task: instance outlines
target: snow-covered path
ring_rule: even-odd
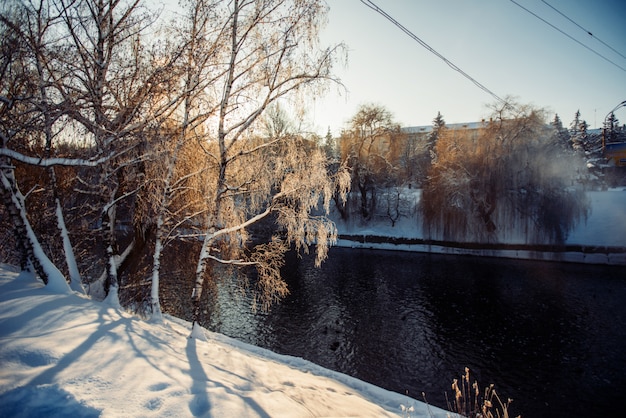
[[[0,274],[0,417],[68,416],[101,417],[180,417],[191,416],[238,417],[397,416],[402,414],[401,405],[413,406],[412,417],[428,416],[445,417],[445,412],[395,393],[390,392],[341,374],[330,371],[298,358],[283,356],[209,332],[207,342],[187,338],[190,325],[174,318],[167,318],[165,326],[153,325],[103,304],[72,294],[53,294],[27,274],[17,274],[2,265]]]

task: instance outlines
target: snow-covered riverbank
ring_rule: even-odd
[[[29,275],[17,273],[7,266],[0,266],[0,417],[64,416],[97,417],[145,416],[164,417],[209,416],[276,417],[352,416],[375,417],[408,415],[401,409],[411,407],[410,417],[447,417],[446,412],[400,394],[393,393],[298,358],[280,355],[207,331],[208,342],[188,339],[190,324],[168,316],[165,325],[153,325],[109,306],[74,294],[56,294]],[[626,190],[613,190],[604,192],[589,192],[592,208],[589,218],[571,233],[565,247],[557,251],[509,243],[501,247],[475,248],[469,244],[440,243],[425,241],[414,219],[401,219],[394,228],[383,222],[366,228],[339,224],[340,233],[352,238],[339,240],[339,245],[419,251],[616,264],[626,264],[626,254],[618,249],[626,246]]]
[[[410,417],[446,417],[446,412],[396,393],[390,392],[342,374],[325,369],[302,359],[280,355],[207,331],[208,342],[188,338],[190,324],[168,316],[165,325],[153,325],[109,306],[74,294],[55,294],[28,274],[18,274],[6,266],[0,266],[0,417],[236,417],[298,417],[351,416],[370,417],[403,416],[402,407],[413,407]]]
[[[337,221],[340,237],[336,245],[344,247],[380,249],[498,257],[618,265],[626,265],[626,189],[621,188],[605,191],[593,191],[587,193],[592,207],[588,217],[571,231],[564,246],[534,245],[514,241],[498,244],[457,243],[437,241],[425,239],[419,222],[415,218],[401,217],[393,228],[388,220],[383,219],[371,222],[366,225],[350,224]]]

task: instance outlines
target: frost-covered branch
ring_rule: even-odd
[[[250,266],[257,265],[260,263],[253,261],[247,261],[239,259],[222,259],[218,257],[212,255],[208,255],[207,258],[217,262],[221,264],[227,265],[244,266]]]
[[[55,157],[48,158],[27,156],[16,151],[6,148],[0,148],[0,156],[5,156],[20,162],[34,166],[45,167],[59,166],[78,167],[95,167],[109,160],[112,156],[104,156],[97,159],[86,159],[64,158],[53,158]]]

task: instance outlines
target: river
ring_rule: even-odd
[[[322,268],[315,269],[310,255],[300,259],[289,253],[283,272],[292,293],[268,313],[250,312],[250,301],[234,290],[222,287],[212,311],[210,329],[279,353],[301,357],[323,366],[421,400],[423,391],[429,403],[446,408],[445,392],[451,395],[450,384],[468,366],[482,389],[493,382],[501,397],[513,399],[509,416],[540,417],[571,416],[609,416],[621,407],[622,392],[626,389],[626,279],[623,266],[603,266],[398,252],[333,248]]]

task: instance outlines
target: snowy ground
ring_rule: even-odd
[[[591,205],[591,212],[587,220],[579,225],[569,234],[567,242],[575,244],[600,245],[622,247],[626,247],[626,188],[617,188],[606,191],[587,192]]]
[[[12,272],[10,267],[0,265],[0,417],[184,417],[188,416],[215,417],[314,417],[345,416],[382,417],[387,416],[446,417],[446,412],[403,396],[323,368],[298,358],[280,355],[209,332],[207,342],[187,338],[190,328],[189,324],[174,318],[166,318],[166,325],[153,325],[108,306],[73,294],[57,294],[44,287],[29,274]],[[402,406],[414,408],[409,414],[402,411]]]

